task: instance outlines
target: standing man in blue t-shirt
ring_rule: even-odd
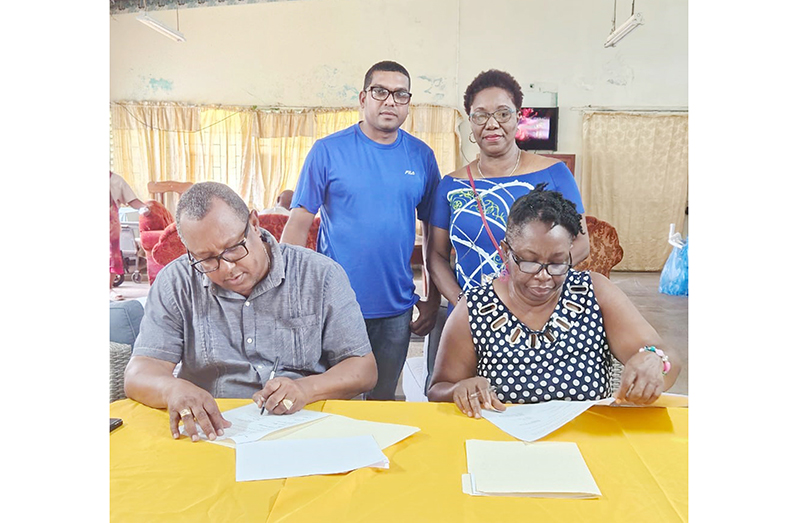
[[[363,315],[378,368],[378,383],[367,397],[378,400],[393,400],[399,377],[407,355],[411,331],[422,337],[434,327],[441,296],[429,278],[427,282],[428,298],[421,301],[416,293],[410,261],[415,243],[416,215],[423,223],[423,251],[426,258],[427,227],[435,190],[440,179],[440,173],[433,151],[424,142],[399,129],[409,114],[410,80],[408,71],[397,62],[383,61],[372,66],[365,75],[364,88],[358,96],[364,119],[357,124],[317,141],[306,159],[293,197],[291,214],[282,234],[281,242],[304,246],[315,214],[320,211],[321,221],[316,249],[343,265],[354,290]],[[413,306],[419,310],[418,318],[412,322]]]

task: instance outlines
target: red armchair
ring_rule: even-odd
[[[177,233],[176,224],[171,222],[163,231],[159,231],[159,240],[152,247],[148,254],[148,274],[149,268],[150,252],[158,271],[159,269],[187,252]],[[260,226],[268,231],[279,241],[288,218],[288,215],[270,214],[259,215]],[[320,218],[316,216],[309,231],[306,247],[315,251]],[[155,280],[153,275],[150,279],[150,285]],[[144,236],[142,232],[142,245]]]
[[[259,216],[260,223],[261,227],[267,230],[280,242],[282,233],[289,216],[280,214],[264,214]],[[309,230],[306,247],[316,251],[316,244],[320,222],[320,217],[315,217]]]
[[[153,250],[160,240],[162,234],[174,220],[172,215],[169,210],[156,200],[149,200],[147,204],[150,210],[149,214],[139,216],[139,225],[141,245],[146,255],[148,280],[151,285],[154,281],[160,269],[166,264],[157,261],[153,256]]]

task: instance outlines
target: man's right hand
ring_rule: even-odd
[[[175,439],[179,439],[179,423],[182,419],[187,435],[195,442],[199,440],[198,425],[210,440],[215,440],[217,436],[222,436],[225,428],[230,427],[232,423],[224,419],[213,397],[206,391],[187,381],[178,379],[173,386],[167,397],[167,409],[169,416],[171,433]]]

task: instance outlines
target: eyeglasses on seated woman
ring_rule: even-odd
[[[445,324],[428,393],[430,400],[454,402],[463,413],[480,418],[482,408],[505,410],[505,403],[536,403],[554,400],[596,400],[612,396],[610,377],[613,356],[625,365],[616,399],[621,402],[649,405],[674,384],[680,370],[680,362],[622,291],[601,274],[572,270],[572,252],[574,240],[582,231],[582,218],[573,202],[542,185],[514,202],[510,210],[505,237],[501,246],[506,264],[506,275],[466,291]]]

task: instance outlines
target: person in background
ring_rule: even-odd
[[[433,151],[423,142],[399,128],[409,115],[410,91],[410,76],[405,68],[396,62],[384,61],[374,65],[367,71],[359,100],[364,119],[357,124],[319,140],[314,144],[303,166],[292,204],[292,211],[281,238],[282,242],[304,246],[315,214],[320,210],[320,225],[317,250],[339,262],[347,272],[365,320],[378,368],[378,382],[367,398],[379,400],[393,400],[408,350],[411,332],[424,337],[434,326],[441,296],[429,281],[427,300],[420,300],[416,294],[410,260],[415,244],[416,217],[423,222],[423,246],[428,239],[427,228],[433,196],[441,175]],[[412,320],[413,306],[418,309],[418,319]]]
[[[544,181],[549,189],[559,191],[576,206],[578,212],[584,213],[581,197],[572,174],[562,161],[520,150],[515,140],[523,97],[520,85],[510,74],[493,69],[478,74],[465,91],[464,104],[471,126],[470,140],[480,148],[477,158],[465,166],[443,177],[436,191],[430,222],[431,234],[427,267],[436,286],[449,303],[449,314],[462,292],[485,284],[500,274],[505,264],[499,244],[504,238],[508,215],[513,202]],[[586,222],[582,218],[582,231],[576,235],[572,252],[573,263],[577,264],[587,258],[590,249]],[[428,375],[432,375],[437,346],[430,344],[427,349]],[[449,262],[453,246],[456,258],[453,270]]]
[[[290,215],[290,209],[294,191],[290,190],[284,190],[277,196],[276,205],[272,208],[263,210],[261,214],[277,214]]]
[[[529,194],[517,199],[512,206],[501,248],[507,260],[507,275],[466,291],[445,324],[429,392],[429,400],[454,402],[467,416],[481,417],[481,408],[505,410],[505,403],[536,403],[554,400],[597,400],[612,395],[610,376],[613,356],[625,365],[616,399],[620,402],[650,404],[673,385],[680,371],[680,362],[622,291],[600,273],[573,271],[575,239],[581,234],[582,218],[573,202],[541,185]]]
[[[331,259],[308,249],[278,243],[271,234],[260,228],[257,211],[249,211],[244,201],[228,186],[213,182],[196,183],[179,199],[175,216],[178,231],[187,252],[160,271],[149,293],[141,325],[125,375],[125,391],[127,396],[148,406],[167,409],[172,436],[178,439],[181,420],[191,440],[198,441],[198,427],[213,440],[231,424],[223,418],[214,398],[251,398],[260,406],[277,415],[295,413],[309,403],[325,399],[350,399],[371,389],[377,380],[377,370],[360,310],[343,268]],[[177,363],[182,363],[175,377]],[[273,369],[276,377],[269,379]]]
[[[121,225],[119,218],[119,206],[128,205],[138,210],[142,215],[149,212],[148,206],[141,201],[123,178],[110,170],[110,284],[110,300],[120,300],[125,299],[122,295],[113,290],[113,283],[117,275],[124,274],[124,262],[120,246]]]

